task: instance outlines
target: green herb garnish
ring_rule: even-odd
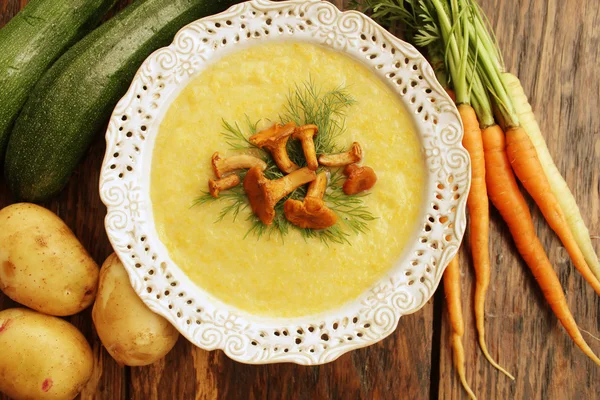
[[[264,224],[250,211],[245,219],[251,222],[251,226],[244,237],[255,236],[259,239],[276,233],[284,238],[291,229],[298,230],[305,239],[318,239],[325,243],[349,244],[351,234],[364,233],[369,230],[368,222],[376,219],[364,204],[363,200],[367,193],[349,196],[343,192],[344,177],[340,170],[333,170],[331,174],[328,190],[322,198],[328,207],[338,215],[338,222],[329,228],[320,230],[302,229],[290,223],[285,217],[282,204],[288,199],[302,200],[306,193],[306,186],[301,186],[276,204],[275,209],[275,218],[270,226]],[[345,89],[340,87],[329,91],[323,91],[316,87],[311,79],[295,87],[288,96],[284,113],[279,116],[280,123],[293,122],[297,125],[313,124],[319,127],[319,131],[314,140],[317,154],[334,153],[342,151],[335,141],[344,133],[346,110],[356,102]],[[257,147],[247,139],[256,133],[260,120],[254,122],[248,116],[243,123],[233,123],[223,120],[223,137],[231,150],[251,150],[268,164],[264,174],[268,179],[277,179],[284,176],[269,153]],[[250,205],[242,184],[223,192],[217,198],[212,197],[209,192],[204,192],[194,201],[193,206],[219,201],[225,204],[219,213],[215,222],[219,222],[229,215],[235,221]],[[301,167],[305,166],[306,162],[300,142],[296,140],[289,140],[286,149],[291,160]],[[245,171],[239,174],[243,182]]]

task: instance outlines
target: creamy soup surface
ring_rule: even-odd
[[[213,64],[189,83],[173,102],[162,121],[153,154],[151,178],[151,198],[157,230],[172,259],[196,284],[221,301],[256,315],[276,317],[292,317],[315,314],[338,307],[356,298],[385,274],[399,258],[414,227],[421,202],[424,177],[424,163],[413,123],[396,95],[370,71],[345,55],[305,43],[280,43],[255,46],[226,56]],[[338,141],[346,149],[354,141],[360,142],[364,151],[363,164],[373,167],[379,180],[365,201],[376,220],[369,222],[369,233],[350,236],[351,245],[324,244],[317,239],[305,240],[294,229],[282,240],[277,234],[268,238],[244,237],[251,225],[246,220],[247,210],[234,221],[229,217],[220,222],[214,222],[226,202],[218,201],[191,208],[194,199],[207,189],[207,180],[213,177],[210,160],[215,151],[232,155],[223,136],[222,120],[243,124],[247,116],[254,121],[261,119],[276,121],[283,112],[287,96],[296,84],[301,84],[310,78],[325,90],[344,85],[357,102],[348,109],[346,132]]]

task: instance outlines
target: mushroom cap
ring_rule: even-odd
[[[243,185],[251,206],[252,210],[264,224],[269,225],[272,223],[275,215],[274,207],[275,203],[273,198],[266,185],[268,181],[264,176],[263,172],[260,167],[252,167],[247,173],[244,179]]]
[[[349,152],[355,159],[362,160],[363,154],[362,146],[357,142],[353,142],[350,150],[349,151]]]
[[[221,179],[222,175],[220,171],[219,165],[223,158],[223,157],[219,152],[215,152],[212,156],[211,158],[211,162],[214,173],[216,177]]]
[[[219,185],[218,185],[217,181],[213,180],[214,179],[209,179],[208,183],[209,189],[209,191],[212,197],[217,198],[219,197],[220,189]]]
[[[293,134],[296,127],[295,123],[290,122],[282,126],[282,125],[276,123],[271,127],[252,135],[248,140],[260,148],[265,148],[270,149],[274,147],[278,147],[283,140],[287,141],[292,134]]]
[[[307,124],[301,126],[295,127],[292,137],[299,140],[306,138],[311,138],[315,136],[318,132],[318,128],[316,125],[312,124]]]
[[[375,184],[377,180],[377,177],[373,169],[367,166],[359,167],[355,164],[351,164],[346,167],[343,172],[349,178],[344,182],[343,189],[344,193],[348,195],[353,195],[372,188]]]
[[[273,126],[267,129],[253,135],[249,139],[249,141],[258,147],[266,149],[270,151],[279,169],[288,174],[300,168],[290,159],[286,148],[287,142],[293,133],[296,126],[294,122],[290,122],[285,125],[274,124]]]
[[[303,202],[291,199],[287,200],[284,204],[284,212],[287,219],[293,224],[301,228],[320,229],[324,229],[333,226],[337,221],[337,215],[330,209],[326,206],[323,200],[310,196],[305,198]]]

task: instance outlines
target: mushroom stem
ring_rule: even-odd
[[[308,168],[314,171],[318,169],[318,159],[317,161],[315,146],[313,138],[318,132],[318,126],[311,124],[310,124],[299,127],[296,128],[292,137],[295,139],[300,140],[305,158],[307,163]]]
[[[281,178],[274,180],[270,180],[265,177],[263,171],[259,167],[255,167],[249,170],[244,180],[244,188],[247,194],[252,210],[264,224],[271,225],[275,216],[274,206],[284,197],[300,186],[312,181],[316,178],[315,172],[306,168],[299,169]]]
[[[214,198],[218,198],[220,192],[229,189],[238,185],[241,181],[238,175],[233,174],[218,180],[209,179],[208,183],[209,187],[209,192]]]
[[[324,154],[319,157],[318,162],[322,165],[332,167],[339,167],[351,164],[356,163],[362,160],[362,148],[358,142],[354,142],[351,147],[349,151],[343,153],[333,154]]]
[[[337,221],[337,216],[334,211],[328,208],[322,199],[327,185],[327,177],[326,172],[322,172],[317,175],[315,180],[309,185],[306,196],[302,202],[298,200],[288,199],[284,204],[284,213],[289,222],[296,226],[306,229],[324,229],[333,226]]]
[[[308,188],[307,192],[306,197],[312,197],[321,199],[325,192],[327,185],[327,176],[326,172],[320,172],[317,176],[315,180],[311,182]]]
[[[274,124],[273,126],[267,129],[253,135],[249,139],[249,141],[258,147],[266,149],[271,152],[273,158],[279,169],[285,173],[290,173],[300,168],[289,157],[286,146],[290,137],[294,132],[296,125],[292,122],[285,125]]]
[[[271,193],[273,193],[275,204],[284,197],[292,192],[299,187],[316,179],[316,173],[313,171],[305,167],[292,172],[281,178],[274,180],[268,180],[265,185]]]
[[[228,173],[236,170],[253,168],[257,166],[264,170],[267,166],[264,161],[254,156],[248,155],[238,155],[227,157],[223,157],[219,152],[215,152],[212,157],[212,165],[214,173],[219,179]]]
[[[285,173],[288,174],[299,169],[299,166],[290,159],[286,148],[289,137],[287,137],[281,141],[279,146],[270,149],[273,159],[280,170]]]

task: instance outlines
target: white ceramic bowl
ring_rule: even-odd
[[[106,230],[114,249],[126,267],[135,290],[150,309],[166,318],[195,345],[208,350],[221,349],[232,359],[247,363],[291,362],[310,365],[329,362],[348,351],[375,343],[393,332],[401,316],[415,312],[425,304],[435,291],[446,265],[456,253],[465,229],[465,207],[470,181],[470,160],[462,144],[462,126],[456,107],[436,80],[432,69],[421,54],[410,45],[394,37],[363,14],[356,12],[341,12],[328,2],[295,0],[284,2],[254,0],[234,6],[223,13],[194,22],[180,30],[171,45],[156,51],[141,66],[128,91],[115,108],[106,134],[107,148],[100,179],[100,194],[107,207]],[[325,314],[293,319],[276,319],[253,316],[217,301],[196,285],[178,268],[159,239],[154,225],[149,187],[153,145],[163,115],[182,88],[212,61],[246,46],[282,40],[304,41],[318,44],[343,52],[368,67],[394,90],[414,120],[426,164],[424,199],[419,216],[420,228],[407,243],[404,253],[393,268],[372,287],[353,302]]]

